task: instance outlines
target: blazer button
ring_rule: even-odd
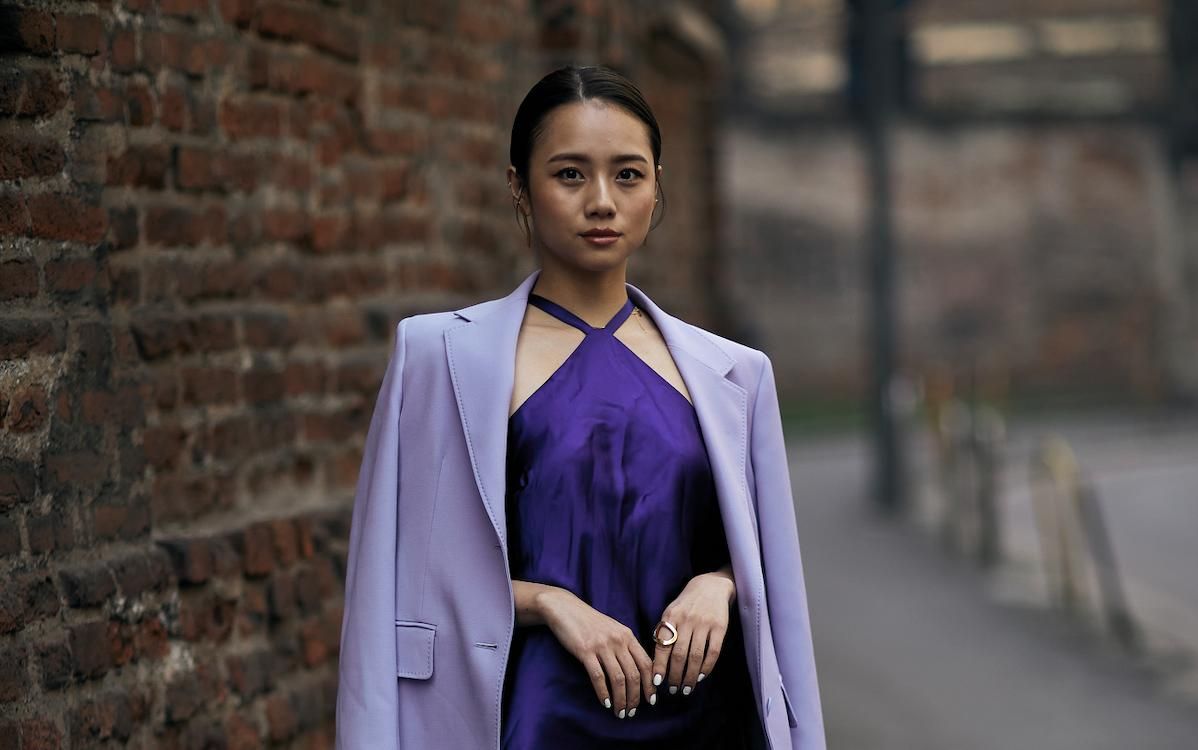
[[[772,696],[768,696],[765,706],[765,714],[768,716],[770,712],[770,709],[772,701]]]

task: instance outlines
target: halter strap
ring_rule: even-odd
[[[556,318],[587,333],[602,330],[613,334],[632,312],[633,306],[631,298],[627,298],[623,306],[616,313],[607,324],[600,329],[592,326],[564,307],[538,294],[529,292],[528,302]]]

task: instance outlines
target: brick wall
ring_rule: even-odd
[[[710,60],[662,52],[695,45],[694,28],[633,2],[394,2],[390,0],[114,0],[86,3],[17,1],[0,8],[0,528],[0,748],[330,746],[345,548],[361,446],[397,319],[412,312],[448,308],[504,293],[532,268],[503,179],[511,119],[519,98],[540,75],[564,60],[616,62],[644,84],[665,131],[669,213],[631,277],[679,315],[709,323],[699,268],[713,248],[712,183],[711,168],[711,131],[690,129],[712,95]]]

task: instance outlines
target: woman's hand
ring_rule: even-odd
[[[678,631],[678,638],[669,646],[656,645],[653,663],[653,685],[660,685],[664,677],[672,695],[681,687],[684,695],[689,695],[697,683],[713,670],[728,629],[731,602],[735,597],[735,585],[729,565],[718,571],[695,576],[673,602],[667,606],[660,619],[672,623]],[[656,636],[662,639],[668,639],[670,632],[662,626]]]
[[[657,697],[651,681],[652,662],[630,628],[593,608],[566,589],[548,587],[538,593],[538,607],[545,622],[558,640],[585,668],[600,702],[621,718],[634,715],[643,694],[652,705]]]

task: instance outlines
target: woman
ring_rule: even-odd
[[[794,513],[772,369],[766,355],[670,317],[625,278],[627,259],[643,244],[661,194],[660,129],[639,90],[607,67],[568,67],[550,73],[529,92],[515,117],[508,174],[516,210],[540,267],[508,296],[450,312],[411,316],[402,320],[370,428],[357,489],[348,554],[337,710],[337,743],[340,748],[763,748],[808,750],[825,746]]]

